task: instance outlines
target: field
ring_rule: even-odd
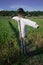
[[[24,57],[26,56],[20,56],[19,51],[20,53],[20,48],[19,37],[18,26],[16,21],[11,19],[9,16],[4,17],[6,16],[0,16],[0,65],[4,65],[4,62],[7,58],[7,62],[9,60],[9,63],[10,63],[13,65],[43,65],[43,54],[41,50],[40,52],[40,49],[37,49],[39,46],[39,48],[41,47],[42,49],[43,45],[43,17],[30,17],[28,18],[36,22],[37,22],[38,26],[39,24],[39,29],[35,29],[29,26],[27,26],[28,35],[27,33],[28,39],[27,50],[28,52],[32,50],[33,48],[33,51],[35,47],[36,48],[36,50],[37,48],[36,55],[34,54],[30,56],[31,55]],[[10,60],[8,59],[11,57],[15,57],[13,59],[15,60],[13,60],[15,62],[11,63],[11,62],[12,60]],[[37,42],[37,43],[36,44],[36,42]],[[14,55],[15,55],[16,56],[14,56]]]

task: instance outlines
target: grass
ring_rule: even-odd
[[[7,41],[12,39],[13,40],[16,42],[16,40],[17,40],[15,36],[15,32],[12,30],[10,25],[9,24],[9,18],[1,17],[0,22],[0,32],[1,30],[0,35],[0,43],[6,43]]]
[[[18,33],[18,25],[16,21],[11,19],[12,18],[0,16],[0,64],[2,64],[2,62],[1,59],[3,59],[3,56],[5,58],[5,57],[10,57],[10,56],[13,56],[14,54],[15,53],[15,55],[19,53],[20,50],[20,46],[19,46],[20,44],[19,44],[19,41],[18,41],[19,39],[18,39],[19,33]],[[27,31],[28,31],[27,37],[28,36],[28,46],[27,46],[27,49],[29,51],[29,49],[35,47],[36,42],[39,44],[41,43],[43,43],[43,17],[31,17],[31,18],[29,17],[29,19],[33,20],[33,21],[37,22],[38,25],[39,25],[39,29],[35,29],[29,26],[27,26]],[[31,57],[31,56],[29,57],[27,56],[25,57],[25,56],[20,56],[20,58],[19,58],[19,54],[18,57],[17,56],[15,56],[19,60],[15,63],[12,64],[12,65],[20,65],[21,64],[21,65],[43,65],[43,54],[40,52],[40,54],[38,54]],[[14,44],[13,47],[8,47],[9,43],[13,43]],[[16,50],[16,52],[13,53],[14,50]],[[9,56],[7,56],[7,53]],[[10,45],[11,46],[11,44]],[[5,50],[5,49],[7,49]],[[9,52],[9,51],[11,51]],[[18,52],[16,53],[16,52]],[[8,45],[7,45],[8,44]]]

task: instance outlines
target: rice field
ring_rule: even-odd
[[[20,43],[19,43],[19,32],[18,32],[18,24],[17,24],[17,21],[11,19],[9,16],[6,16],[6,17],[5,16],[0,16],[0,65],[5,65],[2,62],[4,58],[7,58],[8,57],[9,58],[9,57],[14,55],[14,53],[16,54],[15,51],[18,53],[19,53],[20,50]],[[43,17],[30,17],[28,18],[29,19],[33,20],[33,21],[37,22],[38,25],[39,25],[39,28],[38,29],[35,29],[29,26],[27,26],[27,31],[28,31],[27,36],[28,37],[28,46],[27,46],[27,49],[29,53],[29,49],[31,51],[31,48],[33,48],[36,47],[38,45],[39,47],[42,46],[43,47]],[[22,57],[18,58],[19,60],[16,63],[13,63],[12,65],[20,65],[21,64],[21,65],[43,65],[43,53],[40,52],[40,54],[38,54],[31,57],[31,56],[27,56],[25,57],[25,56],[22,56]],[[14,47],[10,47],[9,48],[7,47],[9,45],[9,43],[13,43],[14,45],[13,45]],[[7,45],[6,47],[5,45]],[[9,51],[11,51],[10,53]],[[37,45],[36,42],[37,42]],[[16,50],[14,51],[14,50]],[[8,44],[8,45],[7,45]],[[14,53],[13,53],[14,52]],[[7,54],[8,53],[8,54]],[[11,61],[10,62],[11,62]]]

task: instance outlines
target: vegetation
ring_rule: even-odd
[[[28,33],[27,36],[28,34],[28,39],[27,50],[29,53],[29,55],[27,56],[22,56],[20,53],[20,45],[19,36],[17,23],[14,19],[13,21],[10,16],[0,16],[0,65],[43,65],[43,16],[35,17],[29,17],[29,19],[30,19],[37,22],[39,25],[40,26],[39,29],[35,29],[31,27],[27,26]],[[31,53],[31,51],[32,51],[32,52]]]
[[[43,11],[33,11],[29,12],[27,11],[23,14],[26,16],[43,16]],[[17,11],[0,11],[0,16],[13,16],[17,15]]]

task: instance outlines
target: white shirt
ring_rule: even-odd
[[[32,28],[37,28],[38,26],[39,25],[35,22],[28,19],[27,19],[20,17],[16,16],[11,19],[13,19],[17,21],[18,23],[19,32],[22,34],[23,39],[27,33],[26,26],[27,25],[34,27]],[[20,31],[19,20],[20,20],[21,29],[21,33]]]

